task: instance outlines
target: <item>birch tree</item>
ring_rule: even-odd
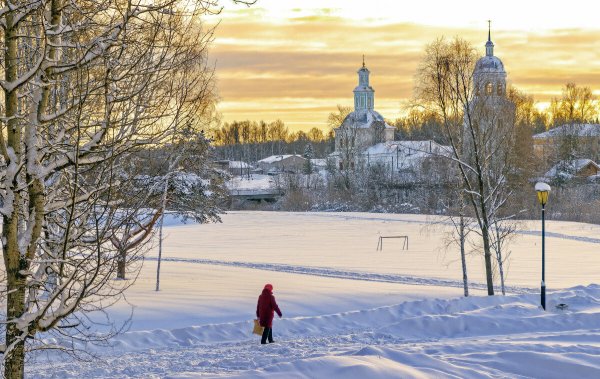
[[[162,145],[170,141],[176,124],[189,121],[203,106],[209,87],[186,85],[183,92],[179,92],[181,82],[191,80],[206,67],[206,48],[211,32],[202,31],[196,17],[208,11],[218,11],[216,1],[140,0],[4,0],[0,12],[0,40],[4,53],[1,70],[2,105],[0,109],[0,192],[2,223],[3,284],[0,288],[0,301],[6,307],[3,314],[4,336],[0,350],[3,354],[4,377],[23,378],[26,351],[49,347],[38,337],[40,333],[50,333],[62,338],[95,339],[110,336],[115,329],[102,336],[91,325],[90,312],[100,311],[118,299],[131,282],[113,280],[118,260],[117,250],[108,242],[132,216],[118,210],[121,171],[129,155],[145,147]]]
[[[452,41],[438,40],[428,46],[418,72],[416,94],[418,99],[430,110],[436,113],[442,121],[445,135],[452,150],[451,158],[461,181],[461,191],[468,208],[468,216],[473,218],[477,224],[476,232],[480,236],[484,260],[488,295],[494,295],[492,244],[492,227],[494,222],[506,206],[512,194],[506,175],[511,169],[509,155],[512,145],[514,125],[514,106],[502,96],[498,97],[475,96],[479,83],[475,82],[473,74],[477,56],[472,46],[463,40],[457,38]]]

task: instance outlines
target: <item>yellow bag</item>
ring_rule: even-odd
[[[258,335],[262,336],[264,328],[265,327],[260,326],[259,321],[260,320],[256,319],[255,318],[254,323],[253,333]]]

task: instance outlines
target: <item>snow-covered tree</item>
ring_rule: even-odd
[[[218,5],[215,1],[143,0],[17,0],[4,3],[0,11],[2,30],[0,43],[4,52],[1,86],[3,95],[0,111],[0,189],[3,261],[0,300],[5,306],[2,323],[5,333],[2,345],[4,377],[23,378],[26,351],[48,347],[37,335],[43,332],[56,334],[59,338],[100,339],[102,335],[90,325],[92,319],[87,313],[101,310],[115,301],[131,282],[113,280],[119,256],[109,241],[127,225],[142,224],[148,215],[119,207],[123,167],[128,164],[128,156],[141,149],[170,143],[176,127],[197,119],[212,102],[212,71],[207,67],[206,48],[211,39],[210,30],[202,30],[197,16]]]
[[[303,168],[304,174],[310,175],[313,171],[311,158],[312,160],[314,157],[314,153],[312,144],[310,142],[305,145],[303,156],[306,160]]]
[[[485,61],[479,60],[482,64],[480,73],[486,81],[482,82],[477,76],[476,65],[478,58],[472,46],[463,40],[457,38],[452,41],[438,40],[428,46],[418,73],[417,97],[429,109],[437,113],[443,124],[446,136],[452,149],[451,157],[461,182],[461,193],[468,208],[468,216],[474,219],[477,227],[474,231],[480,236],[482,250],[484,257],[488,295],[494,295],[492,244],[493,244],[493,224],[500,219],[510,219],[510,215],[503,214],[513,192],[507,177],[513,169],[511,151],[513,147],[514,119],[514,106],[505,96],[505,85],[488,82],[490,74],[498,76],[504,74],[502,66],[489,50]],[[492,70],[486,66],[487,61],[492,61]]]

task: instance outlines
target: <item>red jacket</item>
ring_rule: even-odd
[[[282,314],[277,304],[274,296],[269,290],[265,288],[262,292],[258,299],[256,315],[259,320],[260,326],[265,327],[272,327],[272,323],[274,316],[275,311],[281,318]]]

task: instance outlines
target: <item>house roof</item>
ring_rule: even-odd
[[[365,150],[365,154],[373,155],[384,154],[395,154],[410,155],[419,154],[423,156],[434,154],[441,155],[446,155],[451,152],[451,148],[448,146],[441,145],[432,140],[425,140],[423,141],[388,141],[374,145]]]
[[[247,163],[242,161],[230,161],[228,163],[228,167],[231,169],[250,168],[252,166]]]
[[[260,163],[273,163],[281,161],[287,159],[291,157],[297,157],[302,159],[306,159],[301,156],[302,155],[293,154],[291,155],[273,155],[265,158],[258,161]]]
[[[390,141],[377,144],[370,147],[364,151],[363,156],[367,156],[369,160],[373,162],[380,161],[386,162],[392,159],[398,160],[394,162],[399,170],[415,168],[426,158],[439,155],[450,156],[452,149],[448,146],[441,145],[434,141],[429,140],[423,141]]]
[[[342,121],[341,127],[362,128],[369,128],[376,123],[380,123],[387,129],[394,129],[394,127],[387,124],[384,118],[381,114],[374,110],[370,109],[359,109],[361,110],[356,110],[347,115],[343,122]]]
[[[600,166],[592,160],[588,159],[577,159],[569,161],[561,161],[551,168],[543,177],[551,178],[562,177],[566,178],[574,176],[584,168],[590,165],[592,165],[600,171]]]
[[[593,136],[600,137],[600,124],[592,124],[589,123],[585,124],[565,124],[554,128],[542,133],[537,134],[532,137],[535,139],[541,139],[564,136],[564,135],[584,137],[588,137]]]

